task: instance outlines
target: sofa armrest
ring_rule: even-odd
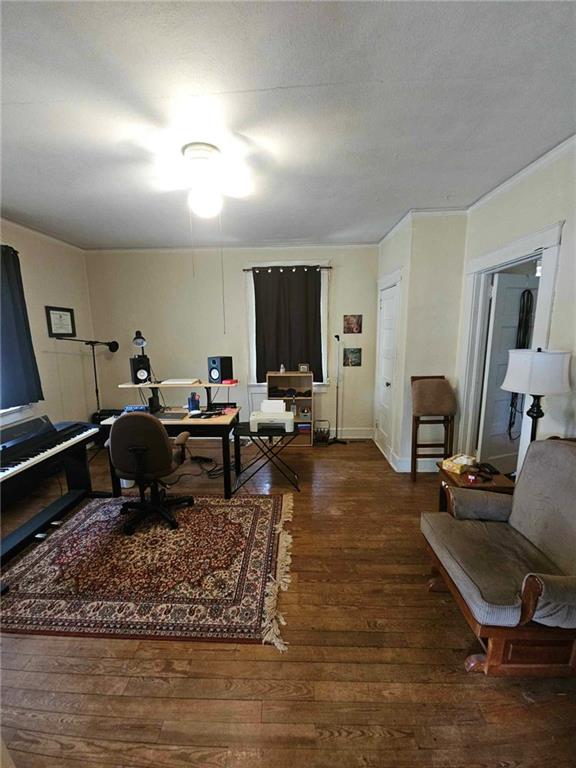
[[[526,576],[523,582],[521,595],[522,605],[520,624],[524,624],[532,620],[539,608],[549,609],[553,608],[556,613],[566,608],[570,614],[576,611],[576,576],[552,574],[535,574],[531,573]]]
[[[458,519],[468,519],[501,522],[507,522],[511,513],[513,497],[511,495],[480,490],[452,487],[446,487],[446,491],[449,513]]]

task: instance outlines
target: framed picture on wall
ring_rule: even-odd
[[[362,334],[362,326],[363,314],[351,314],[349,315],[343,315],[343,334]]]
[[[51,306],[45,306],[48,330],[49,337],[76,337],[76,332],[74,314],[73,308],[67,308]]]
[[[343,366],[348,367],[361,367],[362,363],[362,348],[344,348],[343,353]]]

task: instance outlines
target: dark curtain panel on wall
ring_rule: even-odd
[[[1,248],[0,365],[0,408],[3,409],[35,402],[44,399],[33,347],[22,282],[18,253],[11,247],[2,244]]]
[[[314,381],[323,381],[321,337],[321,272],[314,266],[280,267],[253,268],[255,302],[257,382],[265,381],[267,371],[278,371],[281,364],[288,370],[297,370],[298,363],[309,363],[310,371],[314,373]]]

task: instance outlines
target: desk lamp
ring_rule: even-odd
[[[141,350],[139,355],[135,355],[130,358],[131,377],[134,384],[151,384],[153,381],[151,365],[149,358],[144,351],[147,341],[140,330],[136,330],[132,343]],[[151,413],[156,413],[161,409],[157,387],[151,387],[151,396],[148,400]]]
[[[501,388],[506,391],[524,394],[530,394],[532,398],[532,404],[526,413],[532,420],[531,434],[530,441],[535,441],[537,432],[538,421],[544,414],[541,405],[541,398],[546,395],[562,394],[570,390],[569,374],[570,352],[538,350],[522,349],[509,350],[508,367]]]
[[[132,342],[135,346],[141,349],[141,354],[144,355],[144,348],[147,344],[147,340],[143,336],[140,330],[136,330],[135,335]]]

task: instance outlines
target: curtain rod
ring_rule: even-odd
[[[279,264],[278,267],[271,265],[259,266],[251,268],[243,268],[242,272],[251,272],[255,270],[263,269],[263,270],[282,267],[280,268],[288,269],[300,267],[314,267],[318,270],[330,270],[333,268],[330,266],[323,266],[302,264],[296,265],[289,265]]]

